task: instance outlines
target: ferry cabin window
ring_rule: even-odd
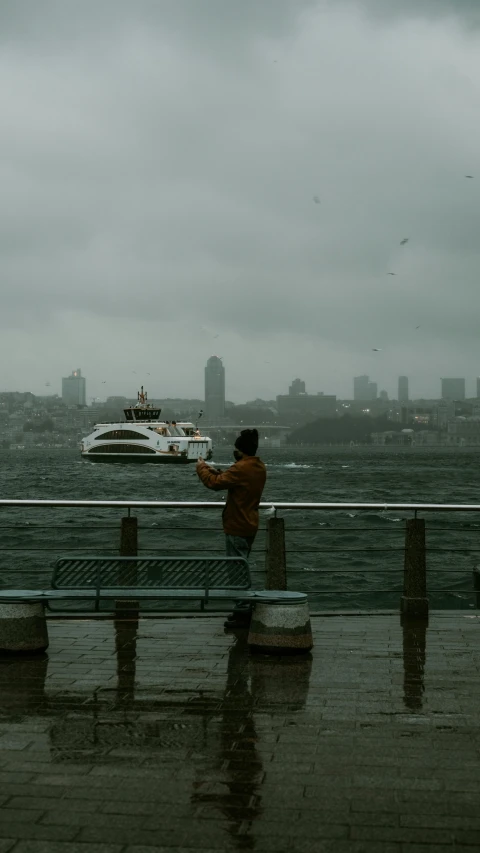
[[[150,448],[136,445],[122,444],[115,444],[111,445],[95,446],[88,453],[113,453],[117,454],[121,453],[136,454],[134,453],[151,454],[155,454],[155,450]]]
[[[132,430],[123,430],[112,430],[99,436],[95,439],[96,441],[103,440],[113,440],[117,441],[134,440],[145,440],[146,436]]]

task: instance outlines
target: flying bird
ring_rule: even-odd
[[[313,197],[313,201],[317,204],[320,204],[320,199],[318,195],[316,195]]]
[[[472,175],[465,175],[466,178],[472,179],[475,177]]]
[[[415,327],[416,329],[417,330],[421,328],[421,326],[419,325]]]
[[[101,385],[102,384],[106,384],[106,381],[102,381]]]
[[[393,272],[388,272],[390,273],[386,273],[391,276],[395,276],[397,274]]]
[[[382,351],[381,349],[377,348],[372,348],[373,353],[374,352],[378,352]]]
[[[402,246],[407,244],[409,240],[409,238],[403,238],[400,243]]]

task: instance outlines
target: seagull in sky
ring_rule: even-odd
[[[393,272],[388,272],[390,273],[386,273],[391,276],[395,276],[397,274]]]
[[[313,197],[313,201],[317,204],[320,204],[320,199],[318,195],[316,195]]]
[[[469,179],[473,179],[475,177],[472,175],[465,175],[465,177]]]
[[[381,349],[377,348],[372,348],[373,353],[374,352],[378,352],[382,351]]]
[[[102,381],[101,385],[102,384],[106,384],[106,381]]]
[[[421,328],[421,326],[419,325],[415,327],[416,329],[417,330]]]
[[[403,238],[400,243],[401,246],[406,245],[408,243],[409,239],[410,238]]]

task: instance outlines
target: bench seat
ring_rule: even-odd
[[[9,602],[19,601],[38,602],[69,600],[92,600],[101,599],[112,600],[124,598],[131,599],[156,600],[168,599],[209,600],[235,600],[245,602],[272,603],[296,603],[307,600],[307,594],[289,591],[217,589],[185,588],[180,589],[119,587],[101,588],[99,592],[94,588],[81,588],[30,590],[0,590],[0,601]]]

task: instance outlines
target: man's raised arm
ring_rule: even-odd
[[[224,471],[219,471],[209,466],[200,458],[197,463],[196,468],[197,474],[205,486],[210,489],[217,491],[232,488],[240,482],[241,478],[241,472],[235,464]]]

